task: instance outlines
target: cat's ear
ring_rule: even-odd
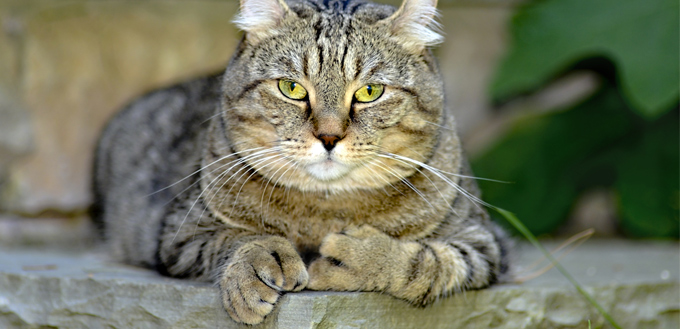
[[[233,22],[242,30],[246,32],[246,39],[251,43],[256,43],[265,38],[275,33],[275,29],[281,22],[285,16],[291,12],[284,0],[240,0],[240,10]]]
[[[443,41],[443,37],[440,31],[442,26],[436,21],[438,14],[436,7],[437,0],[404,0],[401,6],[387,21],[391,26],[392,34],[402,40],[404,46],[416,52],[422,51],[425,47],[437,45]]]

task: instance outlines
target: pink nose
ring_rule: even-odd
[[[322,134],[317,137],[322,141],[322,142],[324,146],[327,151],[331,151],[335,146],[337,143],[341,138],[340,136],[335,135],[323,134]]]

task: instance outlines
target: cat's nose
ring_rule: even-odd
[[[322,134],[316,137],[323,142],[321,143],[323,143],[325,149],[330,152],[335,146],[340,139],[341,141],[341,137],[337,135],[326,134]]]

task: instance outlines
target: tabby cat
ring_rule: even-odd
[[[224,308],[237,323],[258,324],[271,312],[282,293],[304,290],[379,291],[421,306],[458,291],[482,288],[501,280],[508,271],[506,238],[478,204],[478,191],[463,157],[453,118],[445,110],[442,79],[429,48],[442,40],[435,21],[437,0],[405,0],[400,8],[356,0],[242,0],[236,23],[246,33],[223,74],[202,78],[148,94],[130,105],[112,120],[100,139],[95,164],[95,210],[114,255],[127,263],[154,268],[165,275],[219,283]]]

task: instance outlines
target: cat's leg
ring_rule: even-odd
[[[427,305],[441,296],[468,289],[483,288],[495,282],[503,270],[505,248],[495,235],[486,227],[479,225],[466,226],[463,230],[450,235],[416,241],[400,241],[368,225],[350,228],[341,233],[328,235],[323,241],[320,250],[322,257],[313,262],[308,269],[310,278],[307,288],[315,290],[380,291],[408,301],[416,305]]]
[[[229,226],[217,219],[205,218],[199,221],[178,217],[173,219],[172,215],[166,222],[160,237],[158,255],[158,267],[160,271],[174,277],[186,277],[206,281],[213,281],[219,284],[224,308],[235,321],[250,324],[260,323],[272,310],[280,295],[285,292],[302,290],[307,286],[308,275],[302,260],[290,242],[282,237],[269,235],[259,235],[247,230]]]

